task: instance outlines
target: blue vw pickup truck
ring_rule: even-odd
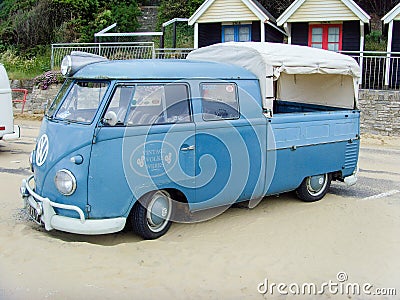
[[[266,43],[223,43],[195,50],[184,60],[135,60],[115,61],[86,53],[74,52],[64,58],[61,68],[66,80],[44,117],[35,148],[30,158],[33,175],[22,182],[21,191],[29,216],[48,230],[57,230],[80,234],[107,234],[130,228],[145,239],[155,239],[165,234],[173,221],[184,222],[181,211],[183,206],[186,214],[229,206],[235,203],[247,201],[252,208],[265,196],[294,191],[302,201],[319,201],[328,191],[332,180],[342,181],[350,185],[355,183],[359,150],[359,112],[357,105],[360,70],[355,59],[337,53],[306,47]]]

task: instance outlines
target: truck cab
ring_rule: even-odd
[[[220,208],[219,213],[236,202],[249,201],[255,205],[265,196],[296,190],[299,197],[306,202],[320,200],[328,190],[331,180],[344,180],[355,176],[359,142],[359,111],[354,108],[340,108],[311,103],[301,104],[291,101],[286,95],[282,100],[274,99],[275,109],[265,108],[265,84],[255,72],[236,64],[197,59],[195,52],[190,60],[146,60],[114,61],[84,53],[73,53],[64,59],[62,69],[67,79],[43,120],[36,147],[31,156],[33,175],[23,181],[21,192],[31,217],[46,228],[81,234],[103,234],[117,232],[128,226],[145,239],[158,238],[167,232],[172,222],[186,222],[179,209],[182,205],[190,212]]]

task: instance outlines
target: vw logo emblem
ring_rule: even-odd
[[[48,136],[45,134],[43,134],[39,140],[37,145],[36,156],[36,162],[37,166],[42,166],[46,160],[48,154],[49,146]]]

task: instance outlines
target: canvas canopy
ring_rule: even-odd
[[[245,42],[241,43],[229,42],[214,45],[194,50],[188,55],[186,59],[228,63],[241,66],[252,72],[259,78],[263,100],[264,109],[272,112],[273,104],[273,99],[278,99],[337,107],[350,108],[357,107],[358,87],[361,74],[358,64],[353,58],[339,53],[309,47],[274,43]],[[274,86],[274,81],[278,82]]]

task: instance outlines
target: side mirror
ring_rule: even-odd
[[[118,122],[116,113],[113,111],[108,111],[105,115],[104,120],[103,118],[103,123],[110,126],[115,126],[117,123]]]

